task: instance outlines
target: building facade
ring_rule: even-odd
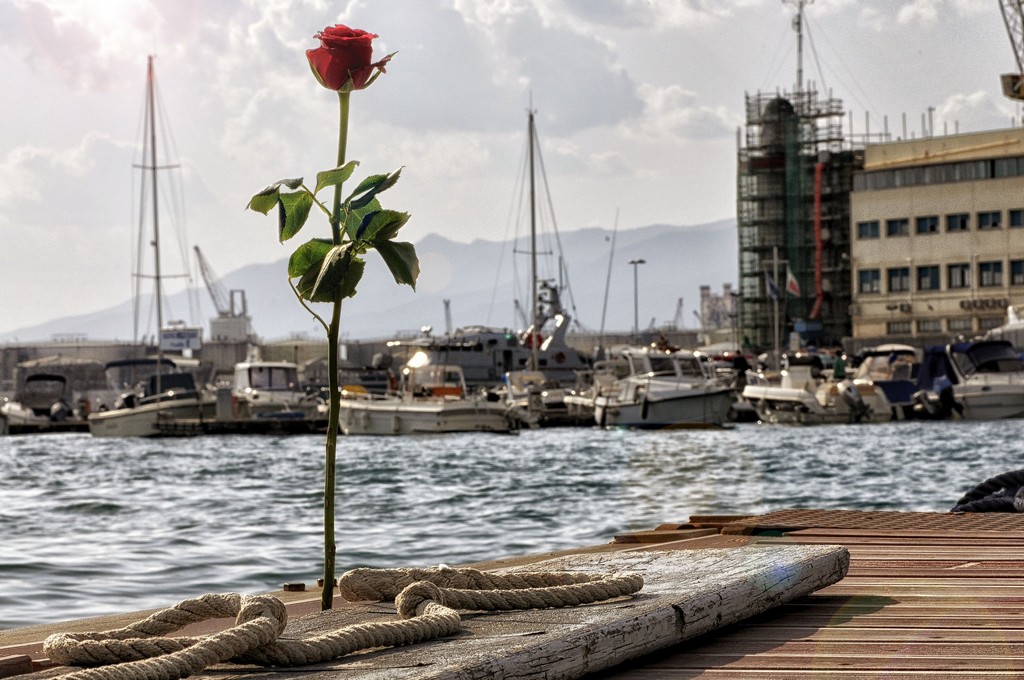
[[[854,341],[902,341],[921,346],[958,336],[971,337],[1006,322],[1006,306],[1024,303],[1024,128],[1013,129],[952,135],[872,145],[865,147],[863,169],[855,174],[850,209],[852,228],[850,255],[853,293],[850,311]]]

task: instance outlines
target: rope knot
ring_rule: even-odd
[[[440,587],[428,581],[420,581],[405,587],[395,600],[397,612],[402,619],[411,619],[421,614],[428,603],[433,602],[439,604],[444,604],[444,592]]]
[[[285,604],[277,597],[265,596],[242,596],[239,609],[235,623],[238,625],[261,618],[271,619],[275,624],[276,637],[280,636],[284,631],[287,625],[287,610]]]
[[[125,628],[94,633],[52,635],[44,644],[44,653],[61,664],[91,666],[117,663],[109,668],[91,668],[62,676],[61,680],[122,680],[129,678],[176,680],[196,674],[211,665],[227,661],[274,666],[295,666],[326,662],[360,650],[407,645],[457,633],[461,625],[459,610],[491,611],[576,606],[632,594],[644,586],[641,575],[590,574],[570,572],[524,572],[502,575],[441,565],[432,569],[352,570],[339,579],[339,586],[346,599],[395,599],[400,620],[352,624],[306,640],[280,638],[288,622],[285,604],[275,597],[228,594],[209,594],[179,603]],[[160,637],[193,622],[236,615],[235,627],[204,638]]]

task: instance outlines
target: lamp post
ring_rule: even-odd
[[[629,261],[629,264],[633,266],[634,272],[634,335],[637,340],[639,339],[639,328],[638,305],[638,266],[647,262],[643,259],[635,259]]]

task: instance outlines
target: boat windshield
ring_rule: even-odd
[[[297,375],[297,368],[282,366],[251,366],[249,370],[249,386],[254,389],[267,390],[283,390],[297,391],[299,383]]]
[[[649,356],[650,366],[650,373],[657,375],[676,375],[675,362],[673,358],[669,356]]]
[[[1009,343],[985,343],[970,347],[964,353],[958,352],[954,353],[954,359],[966,375],[974,373],[999,373],[1024,371],[1024,363]]]
[[[682,358],[678,360],[678,366],[683,377],[694,378],[702,378],[706,377],[704,370],[703,362],[697,357],[691,357],[689,358]]]

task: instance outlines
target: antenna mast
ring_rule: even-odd
[[[803,85],[803,74],[802,29],[804,9],[806,5],[812,4],[814,0],[782,0],[784,4],[796,6],[797,13],[793,20],[792,26],[797,35],[797,67],[796,92],[801,92]]]

